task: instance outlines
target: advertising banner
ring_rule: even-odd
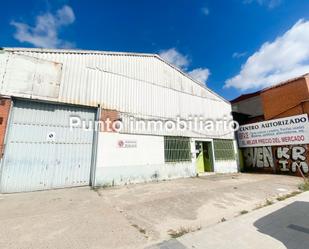
[[[304,113],[303,115],[291,116],[290,117],[277,119],[240,126],[237,134],[239,146],[243,148],[248,147],[276,146],[281,145],[305,144],[309,144],[309,128],[308,115]]]

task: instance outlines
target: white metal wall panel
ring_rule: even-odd
[[[54,101],[92,106],[96,106],[100,104],[102,108],[117,110],[124,113],[130,113],[135,115],[154,116],[164,118],[174,118],[178,115],[185,119],[189,116],[202,115],[206,118],[221,118],[226,115],[232,121],[231,112],[231,105],[226,101],[219,97],[208,89],[200,85],[178,70],[163,61],[155,55],[146,55],[85,51],[87,52],[53,50],[19,49],[7,49],[7,51],[34,57],[63,64],[61,81],[59,95]],[[0,93],[5,94],[5,89]],[[38,98],[45,99],[43,96]],[[232,134],[229,138],[233,138]]]
[[[61,63],[52,62],[45,60],[34,58],[36,57],[22,55],[12,54],[8,54],[7,61],[5,67],[5,74],[3,77],[3,83],[2,87],[6,95],[11,95],[27,97],[39,96],[41,97],[58,98],[59,94],[60,81],[61,73]]]
[[[92,151],[93,135],[93,131],[85,131],[81,128],[75,128],[70,131],[69,122],[70,116],[78,116],[86,120],[95,120],[95,111],[91,109],[85,109],[68,106],[63,106],[31,102],[17,101],[14,104],[3,161],[1,179],[1,192],[15,192],[30,191],[66,187],[88,185],[89,183]],[[54,139],[47,138],[49,134],[54,134]]]
[[[6,72],[7,64],[9,53],[6,53],[2,51],[0,51],[0,89],[3,90],[4,77]]]

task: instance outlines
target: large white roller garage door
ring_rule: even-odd
[[[84,120],[95,120],[95,110],[91,109],[34,102],[17,100],[15,101],[11,115],[6,141],[6,145],[0,173],[0,181],[1,192],[19,192],[78,186],[89,185],[93,142],[93,136],[94,132],[80,128],[69,129],[69,120],[71,116],[77,116]]]

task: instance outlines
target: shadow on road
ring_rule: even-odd
[[[309,203],[297,201],[268,215],[256,221],[253,225],[262,233],[268,235],[280,241],[289,249],[309,249]]]

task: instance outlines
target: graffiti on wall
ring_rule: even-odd
[[[270,168],[268,167],[274,168],[274,163],[273,158],[272,151],[271,147],[250,147],[244,149],[243,152],[244,157],[245,161],[245,166],[256,168],[254,167],[261,168]]]
[[[307,145],[300,145],[296,146],[261,147],[254,147],[244,148],[243,151],[244,160],[245,168],[257,169],[268,169],[278,173],[280,172],[285,173],[292,173],[294,174],[300,171],[305,174],[309,174],[309,169],[308,165],[307,154],[308,154]]]
[[[298,171],[298,167],[303,173],[307,174],[309,172],[307,160],[306,162],[306,155],[307,151],[305,147],[303,146],[293,146],[292,148],[286,147],[277,147],[276,150],[276,155],[275,155],[278,162],[279,168],[280,171],[285,172],[290,172],[295,173]]]

